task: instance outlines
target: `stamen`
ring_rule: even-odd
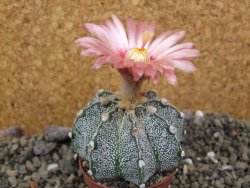
[[[128,59],[132,60],[136,62],[145,62],[145,63],[149,61],[149,56],[148,51],[147,49],[133,48],[129,50],[128,51],[125,56],[126,59]]]
[[[149,42],[150,42],[153,37],[153,34],[148,31],[144,31],[143,36],[142,43],[142,47],[140,48],[144,49],[145,45]]]

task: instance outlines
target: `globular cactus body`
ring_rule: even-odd
[[[139,185],[145,185],[148,179],[157,172],[168,171],[176,169],[179,164],[183,154],[179,143],[183,135],[183,119],[178,111],[173,107],[158,99],[155,92],[151,91],[147,93],[146,101],[142,104],[138,105],[132,110],[121,109],[118,104],[119,100],[112,92],[103,91],[99,91],[86,108],[79,112],[72,129],[72,148],[81,158],[89,161],[89,173],[98,181],[102,182],[106,180],[121,178]]]

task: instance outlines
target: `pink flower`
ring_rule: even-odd
[[[199,52],[195,49],[193,43],[179,43],[184,38],[185,32],[181,31],[176,33],[169,31],[163,33],[154,40],[152,40],[155,32],[155,26],[146,22],[138,23],[131,19],[127,20],[127,34],[122,23],[117,16],[112,15],[112,19],[106,20],[104,24],[98,25],[86,22],[85,27],[89,32],[98,38],[87,37],[83,37],[76,40],[77,44],[85,49],[80,54],[84,56],[97,56],[98,58],[94,64],[94,68],[98,68],[105,64],[110,64],[117,69],[126,69],[133,77],[134,81],[138,81],[141,77],[148,77],[152,79],[154,83],[158,83],[159,75],[164,75],[171,84],[175,85],[177,81],[174,73],[175,67],[185,72],[191,72],[195,71],[195,67],[189,60],[198,56]]]

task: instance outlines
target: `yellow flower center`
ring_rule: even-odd
[[[126,59],[128,59],[132,60],[136,62],[145,62],[145,63],[149,61],[149,54],[147,49],[133,48],[129,50],[128,51],[125,56]]]

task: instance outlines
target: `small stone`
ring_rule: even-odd
[[[55,164],[50,164],[47,166],[47,170],[50,171],[56,171],[58,168],[58,164],[54,163]]]
[[[58,126],[48,126],[45,130],[46,139],[49,141],[58,142],[60,142],[65,141],[69,139],[68,135],[71,130],[72,129],[64,127]]]
[[[35,155],[45,155],[52,151],[53,150],[54,150],[57,144],[52,142],[49,142],[41,141],[39,144],[34,147],[33,151]]]
[[[188,171],[188,167],[185,163],[185,165],[183,165],[183,174],[186,175],[187,175]]]
[[[224,188],[223,182],[220,181],[222,180],[216,180],[215,183],[215,187],[220,188]]]
[[[187,120],[191,120],[193,118],[193,114],[192,113],[189,109],[185,109],[184,111],[183,109],[184,119]]]
[[[7,170],[6,174],[10,177],[12,176],[15,177],[18,175],[18,171],[16,170]]]
[[[34,174],[33,172],[31,176],[32,180],[33,180],[37,182],[40,180],[40,176],[39,172],[34,172]]]
[[[34,172],[36,170],[31,162],[29,160],[25,162],[26,169],[31,172]]]
[[[218,161],[215,157],[215,153],[212,151],[211,151],[207,153],[208,158],[213,162],[216,163],[218,163]]]
[[[52,157],[54,161],[58,161],[60,159],[57,153],[55,151],[52,156]]]
[[[139,188],[145,188],[145,184],[141,184],[140,186],[139,184]]]
[[[13,150],[11,151],[16,151],[19,146],[18,144],[13,144],[11,149]]]
[[[71,175],[67,178],[66,182],[71,184],[76,180],[76,176],[73,174],[69,174]]]
[[[30,183],[28,182],[21,182],[19,183],[18,184],[18,188],[26,188],[30,187]]]
[[[82,183],[78,185],[78,188],[87,188],[85,184],[83,183]]]
[[[214,138],[219,138],[220,137],[220,133],[219,132],[215,132],[213,135]]]
[[[72,132],[69,132],[68,135],[68,136],[71,140],[72,136]]]
[[[13,126],[15,127],[11,127],[5,130],[0,130],[0,137],[14,137],[19,138],[21,135],[21,129],[17,127]]]
[[[74,154],[74,160],[77,160],[78,155],[76,154]]]
[[[19,141],[19,142],[22,147],[26,146],[26,145],[28,142],[27,138],[24,136],[22,136]]]
[[[228,176],[227,175],[224,179],[226,184],[229,185],[232,183],[232,179]]]
[[[93,176],[93,172],[90,170],[87,171],[87,172],[89,176]]]
[[[186,151],[182,150],[181,155],[183,158],[185,156],[185,152]]]
[[[27,175],[28,176],[24,176],[23,180],[26,181],[30,180],[31,178],[31,176]]]
[[[209,166],[208,164],[200,164],[202,165],[198,167],[198,169],[200,172],[207,171],[208,171],[210,167]]]
[[[241,184],[241,188],[249,188],[250,186],[250,181],[246,182],[244,182]]]
[[[194,165],[195,164],[189,164],[188,167],[188,171],[190,172],[194,172],[196,169]]]
[[[20,156],[18,159],[18,162],[21,163],[25,163],[25,161],[30,159],[33,155],[32,147],[31,149],[28,145],[27,147],[23,147],[25,148],[21,151]]]
[[[6,179],[0,179],[0,188],[9,188],[9,181]]]
[[[193,164],[193,160],[190,158],[186,158],[185,157],[184,162],[188,164]]]
[[[243,178],[246,182],[250,182],[250,175],[245,175],[245,177]]]
[[[195,117],[198,118],[203,118],[204,117],[204,113],[200,110],[197,110],[195,113]]]
[[[35,168],[39,168],[41,165],[42,164],[40,160],[37,156],[36,156],[32,158],[33,165]]]
[[[234,169],[233,166],[229,165],[224,165],[219,169],[224,170],[233,170]]]
[[[243,160],[245,161],[249,161],[248,153],[247,152],[243,152],[242,155]]]
[[[12,176],[8,178],[9,184],[10,182],[11,187],[13,187],[17,186],[17,181],[16,177]]]
[[[20,165],[19,170],[19,174],[23,174],[22,175],[27,173],[26,166],[24,165]]]
[[[229,160],[230,164],[235,164],[237,160],[238,157],[237,157],[236,153],[232,153],[230,156]],[[229,147],[231,148],[230,145]]]
[[[198,182],[193,182],[191,185],[192,188],[199,188],[200,187]]]
[[[238,169],[244,169],[248,168],[248,164],[244,162],[239,161],[237,162],[236,163],[235,168]]]
[[[222,125],[220,120],[218,119],[216,119],[214,120],[215,126],[220,126],[221,128]]]

